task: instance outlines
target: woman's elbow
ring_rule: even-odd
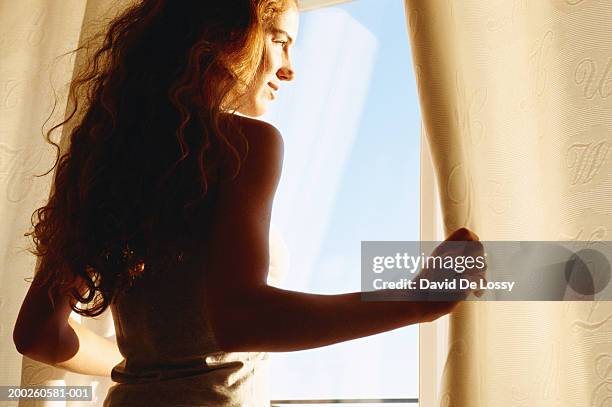
[[[13,340],[17,352],[25,356],[27,356],[30,351],[30,347],[27,345],[21,342],[20,342]]]
[[[38,361],[44,362],[48,359],[42,354],[40,345],[32,338],[23,338],[18,335],[17,336],[14,331],[13,338],[13,342],[18,353],[31,359]]]
[[[35,333],[23,328],[17,322],[14,327],[12,336],[15,347],[18,352],[23,355],[26,355],[32,351],[34,347],[35,343],[34,339],[38,336]]]
[[[224,307],[218,307],[219,312],[211,312],[209,307],[210,324],[218,347],[222,352],[241,352],[256,351],[258,347],[258,343],[262,340],[261,330],[263,326],[260,316],[260,310],[254,306],[238,306],[229,304]]]
[[[244,320],[241,318],[228,318],[227,320],[213,324],[212,328],[217,345],[220,350],[224,352],[239,352],[248,351],[249,345],[247,342],[252,341],[254,337],[253,332],[249,332],[249,328],[244,325]]]
[[[52,338],[59,333],[55,332],[34,331],[30,328],[24,329],[16,325],[13,332],[13,342],[18,353],[28,357],[29,358],[43,363],[52,364],[56,361],[56,342]]]

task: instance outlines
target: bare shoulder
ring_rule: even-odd
[[[221,183],[220,188],[225,190],[238,188],[242,190],[258,189],[260,193],[269,198],[273,196],[280,179],[283,164],[284,146],[282,135],[276,127],[269,123],[243,116],[233,116],[233,120],[241,134],[232,133],[227,135],[231,142],[239,151],[241,158],[239,170],[236,174],[236,167],[227,170],[225,179],[231,181]],[[248,150],[244,150],[244,142],[245,138],[248,146]]]
[[[280,131],[273,125],[267,122],[260,120],[244,116],[235,115],[233,116],[236,121],[243,129],[252,131],[259,135],[271,135],[280,136]]]
[[[242,164],[246,172],[267,175],[268,177],[277,178],[281,170],[284,152],[284,142],[281,133],[276,127],[269,123],[259,120],[242,116],[232,117],[242,134],[230,134],[228,135],[235,146],[243,145],[242,136],[246,139],[248,146],[248,152]],[[245,152],[241,149],[241,155]],[[270,181],[277,181],[273,179]]]
[[[272,124],[259,120],[242,116],[235,116],[235,120],[239,127],[247,138],[250,144],[254,144],[256,148],[268,150],[272,149],[274,150],[283,149],[284,145],[282,136],[279,130]]]

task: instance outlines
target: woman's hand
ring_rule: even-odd
[[[466,270],[460,273],[452,269],[424,267],[414,280],[418,281],[424,279],[436,283],[456,281],[457,290],[428,290],[423,293],[423,298],[427,300],[424,304],[423,317],[424,322],[431,322],[446,314],[450,313],[454,308],[472,292],[479,298],[482,294],[482,290],[469,288],[461,289],[459,285],[459,279],[467,280],[479,287],[481,280],[486,282],[486,262],[484,267],[466,267]],[[454,258],[464,256],[470,256],[474,258],[481,256],[484,260],[484,249],[477,235],[466,228],[460,228],[455,231],[442,243],[433,250],[431,256],[438,256],[442,258],[449,256]]]

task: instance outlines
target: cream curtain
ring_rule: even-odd
[[[66,111],[66,93],[75,68],[82,62],[85,55],[57,58],[62,54],[77,48],[80,39],[103,24],[126,1],[95,0],[83,1],[71,0],[50,2],[45,0],[1,0],[0,5],[0,186],[2,193],[0,197],[0,215],[3,221],[0,230],[0,335],[0,385],[92,385],[94,389],[94,405],[101,405],[111,382],[110,378],[92,377],[75,374],[36,362],[17,353],[12,342],[12,330],[20,306],[34,272],[36,259],[25,250],[31,242],[22,235],[29,229],[31,213],[46,202],[51,186],[51,174],[40,178],[33,176],[48,171],[55,159],[55,150],[44,141],[41,127],[53,109],[54,89],[59,99],[55,112],[45,129],[61,120]],[[114,332],[110,311],[95,319],[83,319],[82,323],[100,335],[111,338]],[[78,403],[21,401],[19,405],[69,405]],[[67,140],[62,138],[62,148],[65,149]],[[60,141],[60,134],[55,134],[54,141]],[[0,406],[15,404],[0,401]],[[67,128],[62,131],[66,134],[71,130]]]
[[[422,240],[439,239],[457,227],[468,226],[484,240],[574,240],[586,245],[593,241],[612,241],[612,2],[605,0],[405,0],[407,23],[413,54],[423,120]],[[597,407],[612,406],[612,302],[494,302],[462,304],[457,312],[434,323],[421,325],[421,406],[590,406]]]

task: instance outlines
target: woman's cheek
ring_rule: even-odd
[[[274,71],[277,71],[280,67],[282,63],[282,51],[276,50],[275,51],[272,55],[272,61],[271,59],[272,66],[274,69]]]
[[[274,52],[267,52],[266,55],[266,66],[267,66],[269,71],[273,71],[275,66],[275,59]]]

